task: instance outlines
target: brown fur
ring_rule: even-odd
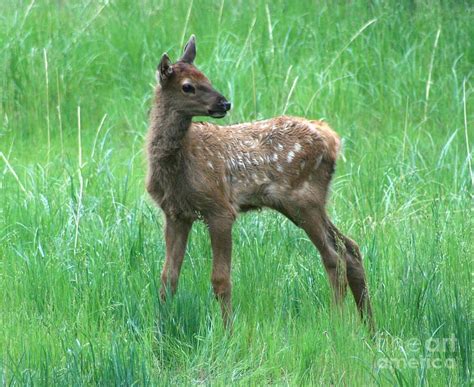
[[[339,137],[325,122],[285,116],[255,122],[224,126],[201,122],[191,122],[194,115],[225,115],[222,105],[228,102],[213,88],[208,80],[192,63],[195,53],[194,37],[187,44],[182,61],[172,65],[165,54],[159,68],[159,78],[154,105],[151,113],[147,147],[148,163],[147,190],[166,215],[166,259],[162,275],[162,298],[166,296],[166,287],[175,292],[189,232],[193,222],[200,217],[208,224],[213,252],[212,285],[221,305],[225,326],[231,325],[231,231],[233,222],[239,212],[265,207],[274,209],[284,214],[304,230],[320,252],[334,290],[336,302],[341,302],[348,281],[361,314],[367,317],[372,328],[373,326],[370,302],[360,252],[356,243],[342,234],[331,222],[325,210],[329,188],[340,145]],[[187,82],[195,88],[195,93],[184,93],[182,87]]]

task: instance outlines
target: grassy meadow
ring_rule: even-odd
[[[50,385],[273,384],[343,386],[455,386],[472,384],[472,352],[474,222],[472,161],[474,112],[474,7],[468,1],[238,1],[104,0],[100,1],[2,0],[0,12],[0,385]],[[332,309],[330,288],[318,254],[304,233],[279,214],[267,211],[241,215],[234,228],[233,273],[234,335],[226,336],[210,283],[210,244],[204,224],[194,224],[176,298],[163,306],[158,300],[159,278],[164,256],[161,215],[144,190],[145,162],[143,148],[157,62],[165,50],[175,61],[191,32],[197,36],[197,65],[234,105],[229,115],[218,123],[247,121],[285,114],[326,119],[343,138],[344,149],[337,168],[329,210],[336,225],[361,245],[379,332],[373,341],[360,322],[350,295],[341,314]]]

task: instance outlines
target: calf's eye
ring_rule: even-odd
[[[190,84],[184,84],[182,87],[183,92],[188,93],[195,93],[195,88]]]

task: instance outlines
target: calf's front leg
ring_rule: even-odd
[[[232,287],[231,282],[231,263],[232,241],[232,230],[233,218],[227,217],[214,217],[207,220],[210,234],[213,256],[212,272],[211,279],[214,293],[220,304],[224,326],[228,331],[232,331],[232,314],[231,291]]]
[[[162,285],[160,291],[160,296],[162,301],[165,301],[168,294],[174,295],[176,291],[180,272],[186,248],[189,233],[192,225],[192,221],[176,219],[166,216],[165,232],[166,256],[161,276]]]

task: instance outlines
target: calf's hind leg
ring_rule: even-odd
[[[347,287],[346,274],[346,261],[339,255],[337,246],[333,242],[326,224],[326,217],[324,211],[311,211],[301,210],[297,218],[297,224],[302,228],[319,251],[333,291],[334,298],[336,305],[340,305],[345,297]]]
[[[328,226],[333,239],[344,245],[344,252],[347,269],[347,280],[362,319],[367,323],[371,332],[375,334],[375,327],[367,283],[361,255],[359,247],[353,240],[347,237],[339,231],[328,218]]]
[[[363,321],[367,323],[372,333],[375,330],[365,273],[362,262],[362,259],[358,245],[351,239],[342,234],[329,219],[324,209],[311,209],[313,210],[303,209],[290,218],[299,226],[304,229],[310,239],[320,252],[324,265],[329,277],[333,290],[336,303],[340,303],[344,296],[348,283]]]

